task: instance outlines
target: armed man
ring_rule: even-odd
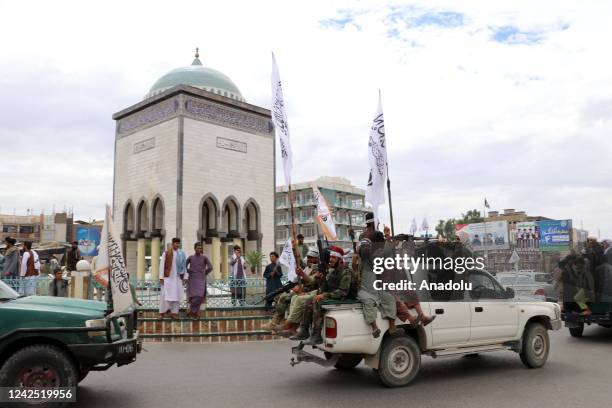
[[[344,251],[340,248],[332,245],[329,249],[329,262],[327,271],[321,271],[325,277],[317,293],[312,300],[312,310],[306,309],[304,313],[304,323],[306,326],[311,319],[313,323],[313,334],[303,343],[306,345],[312,345],[321,344],[323,341],[321,333],[323,324],[323,310],[322,303],[326,300],[344,300],[349,296],[352,278],[352,272],[343,262]]]
[[[279,334],[286,337],[294,335],[298,326],[301,321],[303,308],[306,301],[312,299],[316,293],[316,276],[318,273],[319,254],[317,250],[311,249],[305,254],[306,266],[303,270],[299,265],[296,270],[299,280],[299,284],[293,287],[290,291],[280,294],[276,300],[275,311],[271,322],[263,328],[275,332],[280,332]],[[286,321],[284,317],[289,310],[289,315]],[[308,296],[311,291],[313,296]]]

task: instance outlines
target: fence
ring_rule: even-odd
[[[207,307],[225,308],[234,307],[244,307],[263,306],[266,289],[265,279],[260,277],[248,277],[244,279],[208,279],[207,284],[207,290],[206,303]],[[137,299],[143,308],[158,308],[160,297],[160,283],[152,281],[134,281],[133,283]],[[52,277],[40,276],[31,283],[36,285],[36,295],[49,295],[49,287]],[[91,293],[92,300],[105,300],[106,288],[95,281]],[[21,278],[10,279],[2,278],[0,280],[21,294],[24,282]],[[186,307],[186,293],[184,299],[180,307]],[[238,293],[244,293],[243,297],[239,297]]]

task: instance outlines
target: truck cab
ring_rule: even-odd
[[[132,312],[112,317],[106,313],[107,306],[104,302],[57,297],[41,296],[21,296],[6,284],[0,280],[0,387],[75,387],[91,371],[105,370],[114,365],[121,366],[134,362],[141,349],[141,345],[136,328],[136,315]]]

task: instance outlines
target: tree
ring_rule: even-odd
[[[467,224],[484,222],[484,219],[481,215],[480,211],[473,209],[461,214],[461,218],[457,219],[453,218],[446,220],[439,220],[439,221],[435,229],[439,235],[443,237],[448,240],[455,240],[455,226],[458,224]]]
[[[463,224],[468,224],[484,222],[484,218],[481,215],[480,211],[475,209],[473,209],[461,214],[462,218],[458,221],[458,223]]]

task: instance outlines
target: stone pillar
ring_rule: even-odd
[[[145,281],[145,271],[146,263],[145,259],[146,251],[145,239],[140,237],[137,241],[137,247],[136,252],[137,250],[136,269],[136,276],[138,281]]]
[[[213,266],[213,279],[222,279],[221,262],[222,264],[221,257],[221,253],[222,247],[221,243],[220,238],[213,236],[211,246],[211,262]]]
[[[85,260],[80,260],[77,264],[77,271],[72,271],[71,274],[70,297],[81,299],[88,299],[89,295],[89,288],[91,272],[91,268],[89,263]]]
[[[161,240],[159,237],[153,237],[151,244],[151,278],[152,282],[157,282],[159,278],[159,263],[161,252],[160,250]]]
[[[221,276],[223,279],[227,279],[229,275],[229,262],[228,253],[231,243],[232,242],[225,242],[221,243]]]
[[[126,265],[126,269],[132,281],[137,275],[137,270],[136,266],[137,262],[137,242],[132,240],[127,241],[125,246],[126,250],[125,258]]]

